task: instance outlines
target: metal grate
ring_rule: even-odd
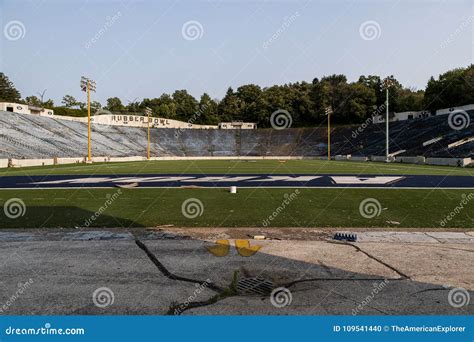
[[[271,293],[273,289],[273,283],[266,279],[259,277],[253,278],[246,278],[239,280],[236,286],[237,290],[240,294],[253,295],[267,295]]]

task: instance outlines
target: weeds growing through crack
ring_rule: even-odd
[[[238,294],[237,288],[238,276],[239,271],[234,271],[233,275],[232,280],[229,286],[224,288],[218,293],[212,297],[205,301],[194,302],[182,303],[173,302],[170,306],[166,314],[169,315],[180,315],[185,311],[190,309],[195,308],[211,305],[216,303],[224,299],[231,297],[237,296]]]
[[[148,257],[163,275],[168,278],[173,280],[194,283],[199,285],[200,291],[194,293],[194,297],[206,288],[208,288],[218,293],[217,294],[205,301],[189,301],[182,303],[172,302],[166,314],[169,315],[179,315],[183,312],[189,309],[211,305],[221,300],[238,295],[237,287],[238,277],[238,271],[234,271],[231,283],[227,288],[221,288],[208,279],[205,281],[184,277],[171,273],[158,259],[148,248],[144,243],[137,239],[135,241],[138,247],[144,251]]]

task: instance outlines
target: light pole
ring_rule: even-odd
[[[83,76],[82,75],[80,85],[82,90],[87,93],[87,99],[88,121],[88,151],[87,162],[90,163],[92,162],[91,149],[91,118],[90,97],[90,93],[91,91],[95,92],[96,90],[96,85],[95,81],[92,80]]]
[[[383,82],[383,88],[385,89],[386,93],[386,99],[385,103],[386,109],[386,119],[385,117],[386,125],[386,162],[389,162],[389,89],[393,84],[393,76],[389,76],[391,77],[386,77]]]
[[[328,126],[327,131],[328,135],[327,139],[328,149],[328,160],[331,160],[331,153],[330,149],[331,145],[330,136],[331,138],[330,123],[330,119],[331,115],[333,112],[333,110],[331,106],[327,106],[329,107],[326,107],[325,112],[328,118]]]
[[[43,108],[44,104],[44,96],[47,90],[48,89],[44,89],[43,92],[39,93],[41,92],[37,92],[37,93],[40,97],[41,105]]]
[[[152,110],[148,107],[145,108],[145,113],[147,116],[148,117],[147,122],[147,160],[150,160],[150,117],[152,113]]]

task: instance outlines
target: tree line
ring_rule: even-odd
[[[156,98],[147,98],[125,104],[117,97],[108,98],[104,107],[97,101],[91,102],[92,112],[98,114],[110,112],[142,114],[147,106],[153,110],[153,116],[191,122],[197,124],[216,124],[220,122],[234,121],[238,120],[257,123],[259,127],[270,127],[270,115],[277,110],[287,110],[292,118],[292,127],[301,127],[318,125],[325,119],[326,111],[331,107],[333,121],[337,124],[349,124],[362,122],[376,113],[383,112],[385,101],[384,79],[377,75],[360,76],[356,82],[348,82],[346,75],[334,75],[314,78],[312,82],[299,82],[262,88],[254,84],[243,85],[235,89],[229,87],[224,97],[220,100],[211,98],[210,94],[204,93],[198,100],[185,90],[177,90],[172,94],[164,94]],[[425,90],[418,90],[405,87],[392,76],[388,77],[390,84],[390,112],[430,110],[459,106],[474,103],[474,64],[464,68],[457,68],[443,73],[437,78],[431,77],[427,83]],[[65,95],[58,107],[51,99],[45,101],[34,95],[22,99],[20,93],[6,75],[0,72],[0,101],[14,102],[54,109],[56,115],[87,116],[86,103],[77,101],[72,95]]]

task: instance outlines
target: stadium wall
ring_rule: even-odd
[[[127,126],[134,127],[140,127],[144,128],[148,127],[148,117],[144,116],[134,115],[103,114],[102,114],[100,115],[96,115],[91,117],[91,121],[96,124],[111,125]],[[157,128],[165,128],[198,129],[216,129],[219,127],[216,125],[203,125],[193,124],[189,122],[185,122],[176,120],[162,118],[152,117],[150,119],[150,127]]]
[[[151,157],[150,161],[209,160],[300,160],[326,160],[326,157],[276,156],[256,156],[250,157],[246,156],[200,157],[174,157]],[[56,158],[34,159],[0,159],[0,168],[15,167],[24,167],[54,165],[73,164],[86,163],[86,158],[81,157],[75,158]],[[465,167],[473,163],[472,158],[433,158],[415,157],[404,157],[403,160],[396,158],[392,161],[416,164],[451,166]],[[94,163],[123,162],[146,161],[146,157],[137,156],[133,157],[116,157],[99,156],[91,158]],[[334,160],[345,161],[364,162],[373,161],[366,157],[357,157],[339,156],[331,158]],[[375,160],[379,162],[385,162],[385,157],[380,157]]]
[[[426,164],[434,165],[455,166],[459,166],[463,167],[468,165],[472,163],[472,159],[470,158],[427,158],[426,160]]]
[[[55,163],[55,159],[53,158],[51,159],[11,159],[9,164],[13,167],[20,167],[39,166],[54,165]]]
[[[409,157],[411,156],[404,156],[398,157],[398,156],[393,160],[396,162],[414,164],[425,164],[426,162],[426,158],[423,156]]]
[[[67,164],[83,163],[87,160],[86,159],[85,157],[79,157],[75,158],[55,158],[53,159],[54,163],[58,165]]]

